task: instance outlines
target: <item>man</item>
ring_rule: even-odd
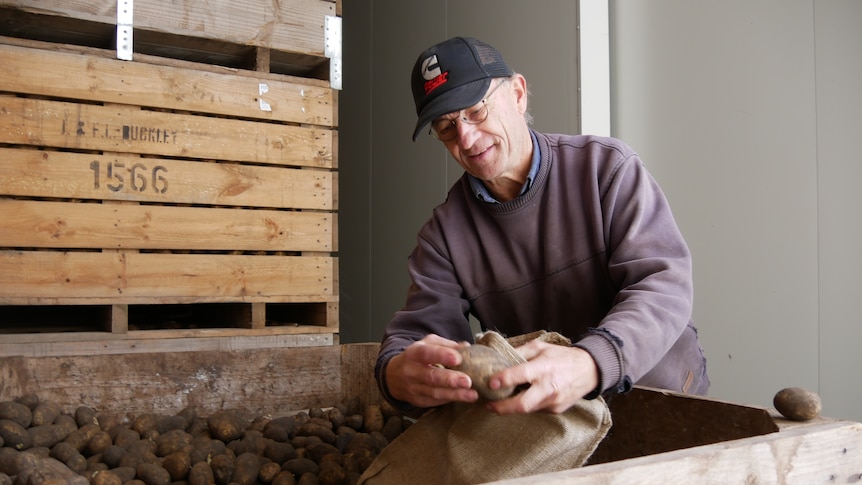
[[[635,384],[705,395],[709,385],[704,356],[691,320],[693,294],[690,255],[662,192],[631,148],[612,138],[542,134],[529,129],[526,78],[512,70],[494,47],[472,38],[453,38],[429,48],[418,57],[412,73],[412,89],[418,117],[413,141],[430,125],[430,133],[441,141],[465,172],[420,231],[407,265],[412,281],[404,308],[396,313],[386,328],[375,372],[382,394],[404,410],[417,411],[455,401],[472,402],[479,400],[468,375],[449,369],[462,361],[457,347],[473,340],[468,318],[471,313],[485,329],[513,336],[544,329],[565,335],[575,343],[570,347],[533,342],[518,348],[528,362],[496,373],[489,386],[530,385],[514,397],[485,404],[495,413],[563,412],[579,400],[628,390]]]

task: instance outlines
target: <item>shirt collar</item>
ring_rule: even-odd
[[[534,179],[539,170],[541,155],[537,139],[535,134],[531,129],[530,133],[533,149],[532,154],[531,167],[524,185],[520,191],[519,196],[527,192],[531,186]],[[467,176],[474,194],[478,199],[488,203],[500,203],[491,194],[480,180],[469,174]]]

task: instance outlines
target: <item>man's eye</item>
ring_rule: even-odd
[[[482,114],[485,108],[484,104],[482,105],[469,111],[466,117],[470,120],[476,120],[482,117]]]

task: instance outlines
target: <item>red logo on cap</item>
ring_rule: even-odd
[[[426,96],[435,89],[440,86],[444,84],[448,81],[448,76],[449,72],[446,71],[430,80],[426,81],[424,85],[424,90]]]

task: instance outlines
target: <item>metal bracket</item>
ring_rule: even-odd
[[[342,90],[342,18],[335,16],[325,16],[325,32],[324,53],[326,57],[330,59],[330,84],[333,89]]]
[[[133,54],[133,0],[117,0],[117,37],[116,41],[117,49],[117,58],[123,60],[132,60]]]

